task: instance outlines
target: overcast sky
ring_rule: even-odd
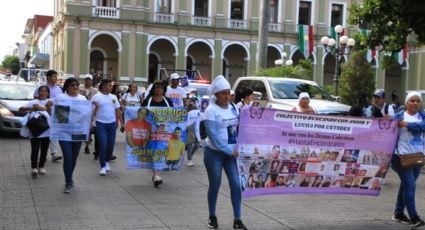
[[[2,31],[0,38],[0,62],[2,61],[4,56],[13,53],[13,49],[16,47],[15,42],[22,42],[21,37],[24,31],[27,19],[33,18],[35,14],[42,15],[46,15],[53,16],[53,10],[54,0],[2,0],[3,5],[0,9],[0,27]]]

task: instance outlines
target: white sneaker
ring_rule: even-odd
[[[105,166],[106,172],[110,172],[111,171],[110,164],[109,162],[106,162]]]
[[[194,162],[193,164],[192,160],[189,160],[187,164],[187,166],[191,167],[194,166]]]
[[[39,174],[41,175],[45,175],[46,174],[46,170],[43,168],[39,168]]]
[[[101,176],[106,176],[106,167],[105,167],[101,168],[101,169],[99,173]]]
[[[33,178],[37,177],[38,173],[38,172],[37,168],[33,168],[31,174]]]

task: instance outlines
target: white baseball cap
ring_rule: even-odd
[[[85,79],[90,78],[88,79],[93,80],[93,76],[90,74],[86,74]]]
[[[171,80],[180,79],[181,77],[176,73],[172,73],[174,74],[171,74],[170,78]]]

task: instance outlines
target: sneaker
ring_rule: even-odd
[[[189,160],[187,164],[187,166],[191,167],[195,165],[194,164],[192,160]]]
[[[55,154],[56,155],[52,155],[52,161],[55,162],[56,162],[62,159],[62,156]]]
[[[414,218],[412,218],[410,222],[410,227],[414,229],[418,227],[423,226],[425,225],[425,222],[418,217]]]
[[[409,224],[410,223],[410,219],[403,213],[396,213],[392,216],[392,220],[405,224]]]
[[[155,187],[158,187],[163,182],[162,177],[161,177],[158,175],[154,175],[152,179],[153,182]]]
[[[111,156],[110,160],[116,160],[116,156],[112,155],[114,156]]]
[[[39,174],[41,175],[45,175],[46,174],[46,170],[43,168],[39,168]]]
[[[208,223],[208,227],[211,228],[217,229],[218,228],[218,224],[217,217],[215,216],[209,216]]]
[[[71,193],[72,189],[72,186],[66,186],[63,192],[63,193],[67,194]]]
[[[106,162],[105,166],[106,172],[110,172],[111,170],[109,162]]]
[[[38,170],[35,168],[33,168],[31,172],[32,177],[35,178],[36,178],[38,174]]]
[[[96,155],[94,155],[93,159],[97,161],[98,160],[98,156]]]
[[[233,225],[233,229],[240,229],[247,230],[247,228],[242,222],[240,219],[236,220],[235,218]]]
[[[101,176],[106,176],[106,167],[105,167],[101,168],[101,169],[99,173]]]
[[[85,154],[90,154],[90,151],[89,146],[85,146],[85,152],[84,150]]]

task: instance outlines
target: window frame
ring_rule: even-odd
[[[212,3],[213,0],[208,0],[208,15],[205,17],[211,17],[211,13]],[[202,17],[200,16],[196,16],[195,13],[195,1],[197,0],[192,0],[192,16],[197,17]]]
[[[329,2],[328,11],[329,9],[328,18],[328,24],[331,29],[332,27],[332,5],[336,4],[337,5],[342,5],[342,22],[343,23],[339,24],[345,28],[346,28],[347,14],[347,4],[346,2],[336,1],[331,1]]]

